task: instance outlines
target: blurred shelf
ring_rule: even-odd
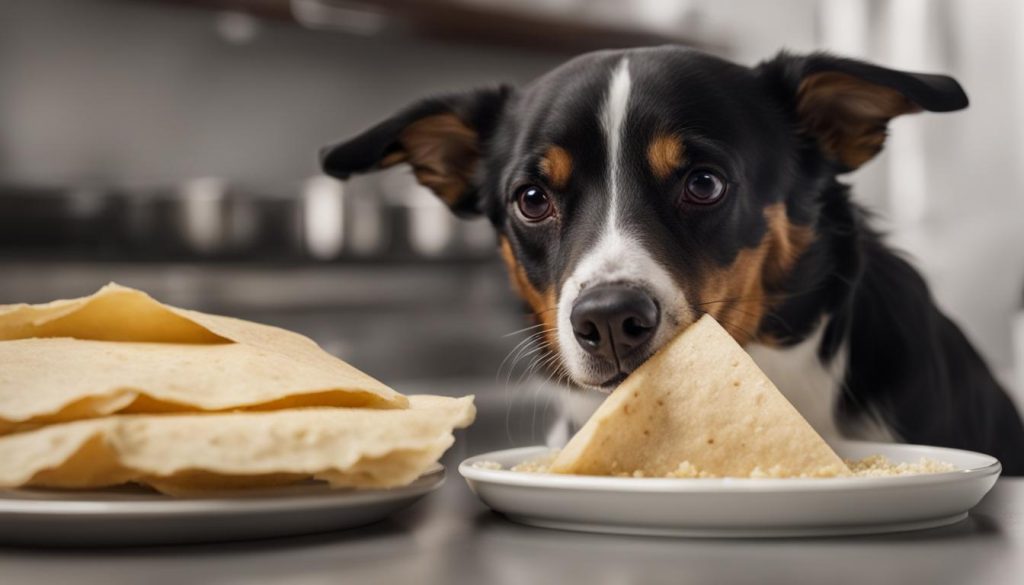
[[[142,289],[172,304],[219,312],[348,310],[409,308],[431,310],[438,307],[511,307],[514,314],[517,303],[510,289],[504,269],[498,261],[469,263],[435,262],[340,264],[244,263],[147,262],[37,261],[0,259],[0,304],[19,302],[40,302],[89,294],[110,281]]]
[[[305,7],[304,12],[323,19],[313,27],[328,29],[332,28],[364,34],[410,34],[422,37],[449,41],[569,54],[573,54],[596,50],[667,44],[683,44],[722,54],[726,48],[721,40],[703,37],[698,23],[680,25],[678,32],[646,30],[625,18],[619,23],[580,18],[580,12],[570,15],[545,13],[531,8],[530,3],[472,3],[455,0],[293,0],[159,0],[165,2],[246,13],[263,18],[296,22],[307,20],[302,24],[311,25],[308,18],[296,17],[296,6]],[[631,11],[630,5],[623,1],[621,11]]]
[[[511,334],[529,324],[512,293],[502,267],[496,262],[471,267],[440,263],[425,263],[396,266],[308,266],[172,263],[0,262],[0,304],[27,302],[35,303],[87,295],[111,280],[146,291],[157,299],[178,306],[237,317],[285,328],[309,336],[326,349],[374,376],[387,381],[460,377],[493,379],[504,359],[522,338]],[[530,360],[523,360],[514,376],[519,376]]]

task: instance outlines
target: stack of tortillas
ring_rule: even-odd
[[[141,291],[110,284],[91,296],[45,304],[0,306],[0,486],[89,488],[136,482],[170,493],[280,485],[311,478],[325,480],[338,487],[379,488],[409,484],[433,464],[453,442],[453,429],[468,426],[475,416],[472,397],[404,396],[328,353],[310,339],[280,328],[163,305]]]
[[[550,465],[551,472],[593,475],[627,475],[649,477],[822,477],[850,474],[844,462],[786,399],[731,336],[711,316],[704,316],[632,373],[618,388],[611,394]]]

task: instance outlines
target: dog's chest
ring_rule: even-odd
[[[769,378],[819,434],[828,440],[841,438],[834,414],[835,405],[841,391],[845,367],[845,347],[826,365],[818,358],[818,351],[824,331],[824,324],[811,335],[799,344],[783,348],[779,348],[753,343],[744,348]]]
[[[896,441],[894,433],[875,416],[864,416],[855,420],[844,420],[841,431],[835,415],[836,404],[842,392],[847,363],[848,351],[846,345],[842,345],[830,362],[824,364],[817,355],[826,326],[824,321],[808,338],[796,345],[784,348],[778,348],[757,344],[750,344],[744,348],[769,378],[819,434],[830,441],[843,438],[887,442]]]

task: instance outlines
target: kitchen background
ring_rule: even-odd
[[[971,95],[971,109],[951,115],[919,115],[896,120],[885,154],[851,177],[858,197],[879,212],[883,226],[928,276],[940,305],[956,318],[1024,405],[1024,318],[1020,316],[1024,290],[1024,107],[1024,23],[1024,3],[1011,0],[419,0],[10,0],[0,4],[0,303],[85,295],[110,280],[143,288],[168,302],[270,322],[309,334],[330,350],[404,391],[470,393],[501,403],[510,440],[536,443],[559,395],[529,373],[534,354],[516,349],[526,322],[508,289],[487,224],[457,222],[401,168],[340,183],[317,174],[316,149],[362,129],[424,94],[499,82],[525,82],[577,53],[598,48],[679,42],[750,65],[784,47],[796,51],[826,49],[900,68],[951,73]]]

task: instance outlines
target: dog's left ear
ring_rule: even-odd
[[[792,103],[802,132],[815,139],[823,152],[840,165],[843,171],[854,170],[875,156],[883,147],[889,120],[899,115],[921,111],[946,112],[967,108],[968,99],[962,88],[953,78],[942,75],[903,72],[822,53],[800,56],[781,53],[777,57],[758,66],[757,72],[777,88]]]
[[[410,164],[419,183],[431,190],[459,215],[470,215],[479,212],[478,189],[478,166],[486,143],[494,131],[511,91],[506,85],[491,89],[483,89],[425,99],[413,104],[355,137],[320,149],[320,162],[325,173],[344,180],[351,175],[389,167],[405,161]]]

